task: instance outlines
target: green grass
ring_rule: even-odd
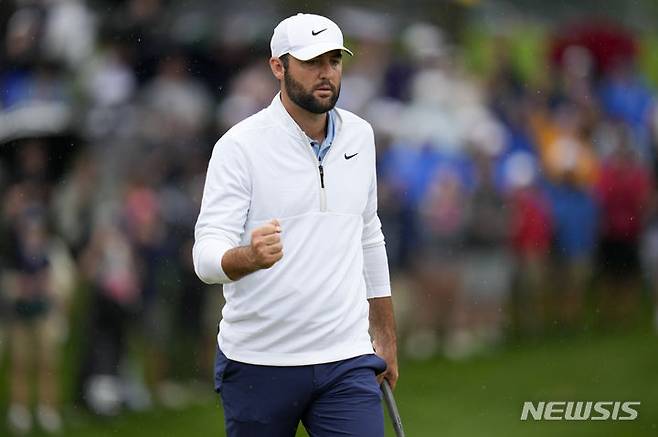
[[[494,356],[466,363],[452,363],[443,361],[410,365],[404,372],[404,380],[398,392],[400,410],[410,435],[483,436],[642,436],[657,435],[658,382],[655,371],[658,361],[658,340],[651,335],[627,334],[603,338],[585,338],[566,340],[555,340],[543,345],[511,349]],[[642,402],[639,418],[634,422],[523,422],[519,420],[522,402],[527,400],[638,400]]]
[[[508,347],[491,355],[464,362],[455,362],[439,359],[422,362],[402,362],[401,377],[396,396],[407,434],[416,437],[451,436],[620,436],[658,436],[658,339],[653,334],[635,331],[603,335],[599,333],[575,338],[555,338],[542,343]],[[96,436],[159,436],[223,436],[223,420],[218,402],[208,401],[203,404],[180,411],[164,410],[128,414],[112,420],[98,420],[76,410],[67,410],[66,415],[69,424],[65,434],[69,437]],[[523,422],[519,420],[522,402],[528,400],[640,400],[639,419],[632,422]],[[305,435],[300,428],[299,436]]]

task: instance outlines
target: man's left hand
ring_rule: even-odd
[[[389,345],[383,345],[373,344],[376,354],[386,362],[387,366],[385,371],[377,375],[378,384],[381,384],[385,378],[394,390],[399,376],[398,370],[397,353],[397,349],[395,344]]]

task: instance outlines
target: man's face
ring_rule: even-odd
[[[284,72],[284,85],[289,98],[297,105],[310,112],[317,114],[325,113],[334,107],[339,97],[342,72],[342,54],[340,50],[336,50],[322,54],[307,61],[300,61],[291,56],[288,57],[288,66]]]

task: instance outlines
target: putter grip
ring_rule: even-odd
[[[381,389],[383,393],[384,400],[390,417],[392,422],[395,433],[397,437],[404,437],[405,435],[400,417],[391,387],[385,378],[381,385]]]

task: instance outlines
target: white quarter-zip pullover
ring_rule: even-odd
[[[194,265],[198,275],[205,283],[223,283],[225,300],[218,338],[219,347],[229,359],[252,364],[286,366],[326,363],[373,352],[368,331],[368,298],[390,296],[390,284],[384,241],[377,209],[374,136],[371,126],[364,120],[345,110],[336,109],[335,137],[330,149],[320,163],[310,147],[307,137],[285,109],[278,93],[269,107],[235,125],[216,143],[209,163],[200,214],[195,228]],[[270,268],[258,271],[232,282],[221,269],[221,260],[226,250],[251,243],[251,231],[275,218],[279,220],[284,257]]]

